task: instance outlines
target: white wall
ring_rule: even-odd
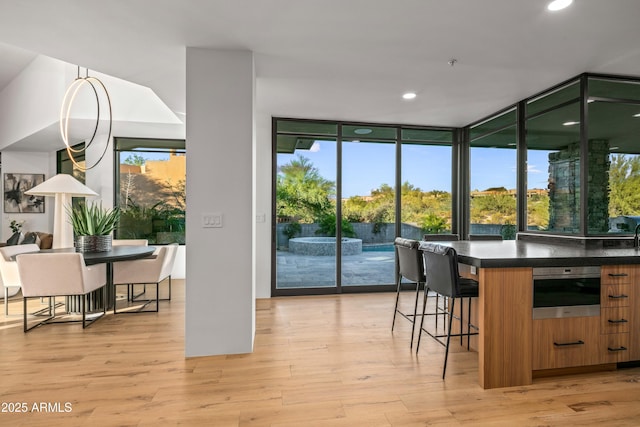
[[[254,195],[256,210],[256,219],[254,247],[255,253],[255,272],[256,298],[269,298],[271,294],[271,237],[272,217],[271,213],[272,193],[272,163],[271,116],[258,113],[256,117],[256,153],[255,172],[256,178]],[[260,221],[264,218],[264,222]]]
[[[185,352],[186,356],[244,353],[252,351],[255,328],[255,298],[252,280],[252,230],[254,222],[252,202],[254,113],[254,66],[252,53],[247,51],[233,51],[187,48],[186,54],[187,134],[187,236],[187,271]],[[222,228],[202,228],[202,216],[209,213],[221,213]]]
[[[61,101],[64,95],[67,73],[67,64],[44,56],[38,56],[28,67],[0,92],[0,148],[3,148],[42,129],[47,127],[58,120]]]
[[[52,158],[51,153],[31,152],[2,152],[2,182],[4,187],[4,174],[11,173],[45,174],[45,180],[53,176],[51,172],[52,165],[55,172],[55,153]],[[9,227],[11,220],[21,221],[25,221],[22,230],[25,232],[30,231],[53,232],[53,210],[54,197],[47,197],[45,200],[45,210],[44,214],[34,213],[5,213],[3,205],[2,214],[0,240],[5,241],[10,237],[12,233]],[[2,199],[4,202],[4,189],[3,187]]]

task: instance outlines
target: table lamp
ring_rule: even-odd
[[[55,196],[54,227],[52,248],[65,248],[74,247],[73,227],[68,219],[66,209],[71,209],[72,197],[91,196],[98,196],[98,194],[68,174],[58,174],[25,192],[26,195],[47,196]]]

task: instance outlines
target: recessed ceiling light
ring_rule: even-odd
[[[640,117],[640,113],[636,114],[634,114],[633,117]]]
[[[620,148],[617,146],[612,146],[614,147],[610,147],[610,150],[617,150]]]
[[[355,129],[354,132],[356,134],[362,135],[366,135],[372,133],[372,130],[367,128],[357,128],[359,129]]]
[[[569,126],[576,125],[580,123],[579,121],[568,121],[563,123],[564,126]]]
[[[413,92],[407,92],[402,95],[403,99],[407,100],[411,100],[415,98],[416,98],[417,94]]]
[[[547,9],[551,11],[556,11],[561,10],[567,7],[573,3],[573,0],[556,0],[552,1],[548,4]]]

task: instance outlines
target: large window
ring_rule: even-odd
[[[512,109],[506,112],[470,127],[470,234],[487,234],[500,235],[505,239],[515,239],[516,233],[517,203],[517,153],[516,110]]]
[[[580,84],[576,82],[561,88],[551,93],[532,100],[527,105],[526,135],[527,155],[527,230],[542,231],[564,234],[579,234],[581,230],[581,146],[580,123]]]
[[[640,219],[640,82],[590,77],[588,87],[589,98],[588,107],[589,124],[588,129],[588,161],[589,167],[588,192],[589,196],[588,227],[588,234],[633,233]]]
[[[273,294],[344,292],[346,288],[361,290],[393,288],[395,280],[395,256],[393,241],[399,235],[420,240],[425,233],[450,232],[452,227],[452,130],[344,123],[278,119],[273,121],[277,132],[274,139],[275,159],[274,169],[276,230],[273,261],[274,277]],[[402,171],[397,167],[402,162]]]
[[[185,227],[186,165],[185,140],[175,140],[132,138],[115,138],[116,161],[117,167],[116,178],[116,203],[122,210],[121,222],[116,232],[116,237],[121,239],[138,238],[146,239],[152,244],[185,243]]]
[[[402,128],[401,162],[401,236],[414,239],[421,240],[424,234],[448,234],[452,232],[453,224],[452,201],[452,146],[453,134],[452,130]]]
[[[57,173],[64,173],[72,176],[80,182],[85,183],[85,172],[76,165],[75,162],[81,167],[85,167],[85,161],[84,142],[71,147],[73,150],[78,151],[73,153],[73,162],[70,158],[66,149],[57,151]]]

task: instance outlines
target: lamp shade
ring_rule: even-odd
[[[54,196],[57,194],[63,194],[76,197],[85,196],[97,196],[98,194],[68,174],[58,174],[25,192],[26,195],[49,196]]]
[[[73,247],[74,242],[73,237],[73,229],[70,221],[66,219],[67,214],[65,209],[70,208],[73,195],[78,197],[85,196],[97,196],[98,194],[68,174],[58,174],[25,192],[25,194],[43,196],[55,196],[54,228],[53,233],[53,240],[52,249]]]

